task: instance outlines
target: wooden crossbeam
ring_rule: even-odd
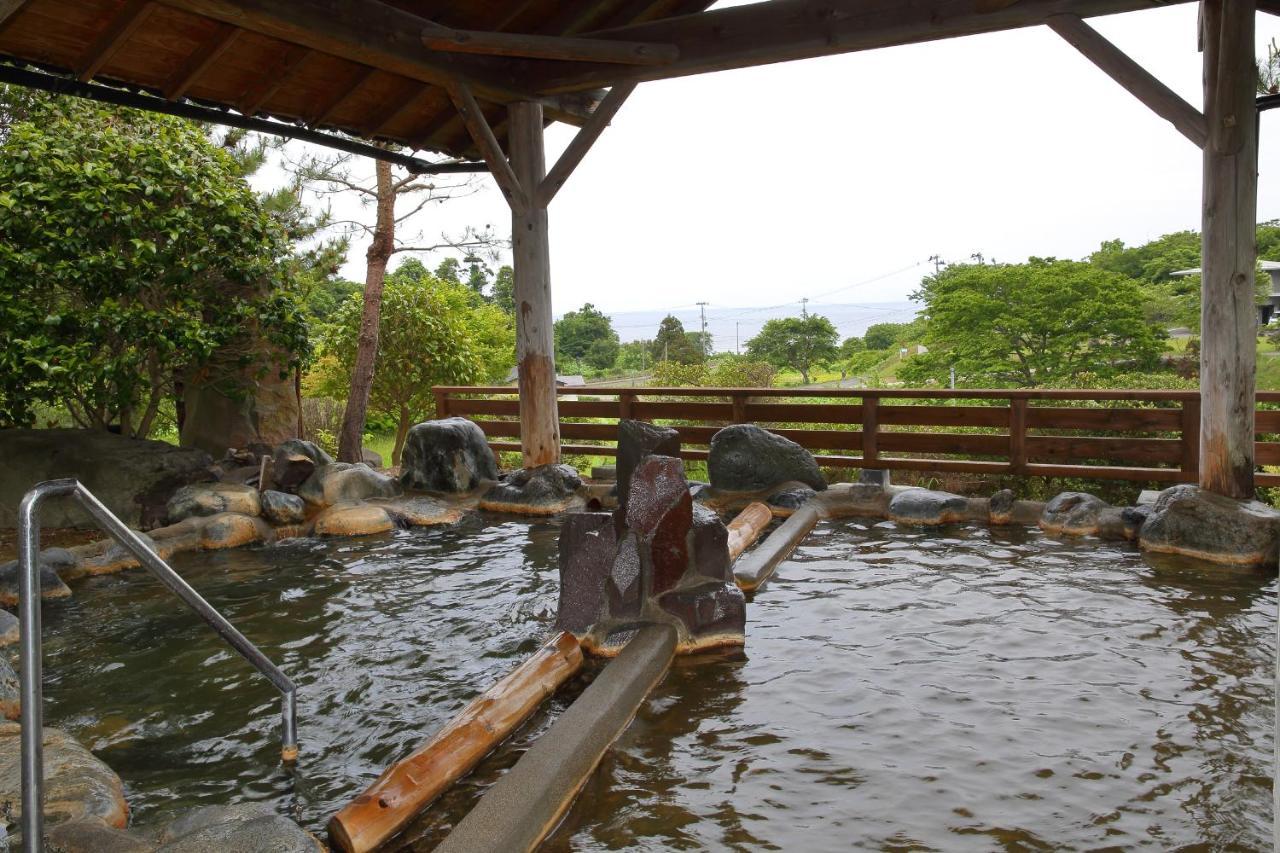
[[[197,81],[235,42],[242,31],[228,24],[219,24],[218,30],[197,49],[163,87],[164,98],[171,101],[182,97]]]
[[[353,80],[351,84],[337,94],[317,115],[314,119],[308,122],[308,126],[314,127],[329,123],[338,110],[370,80],[378,73],[377,69],[372,67],[362,67],[361,73]]]
[[[31,1],[29,0],[0,0],[0,28],[4,27],[16,17],[19,11]]]
[[[87,81],[97,74],[134,32],[143,24],[154,8],[151,0],[127,0],[79,61],[77,77],[81,81]]]
[[[1073,15],[1056,15],[1048,18],[1047,25],[1155,113],[1168,121],[1198,147],[1203,148],[1206,142],[1208,131],[1204,115],[1161,82],[1135,61],[1077,16]]]
[[[423,82],[444,86],[457,79],[484,99],[499,103],[526,100],[542,101],[555,118],[569,117],[578,122],[589,118],[590,110],[575,109],[574,103],[555,98],[542,98],[509,73],[508,60],[423,50],[419,36],[431,21],[377,0],[162,0],[166,5],[319,51]]]
[[[309,59],[315,56],[315,51],[305,49],[296,49],[282,57],[270,71],[266,73],[254,88],[245,95],[240,106],[240,111],[246,115],[254,115],[274,95],[304,66]]]
[[[448,86],[450,96],[468,131],[513,211],[519,215],[528,209],[529,197],[521,185],[469,87],[458,81]]]
[[[617,85],[602,102],[585,126],[581,128],[537,188],[537,204],[547,206],[584,157],[635,88],[636,83],[623,83]]]
[[[424,46],[439,51],[497,56],[558,60],[578,62],[599,62],[629,65],[662,65],[671,63],[679,57],[675,46],[653,43],[595,39],[575,37],[460,30],[441,27],[423,29],[421,39]]]
[[[1084,17],[1162,7],[1187,0],[1021,0],[1009,4],[964,0],[937,0],[931,3],[905,3],[898,0],[774,0],[718,9],[587,33],[591,38],[673,44],[680,57],[668,65],[619,69],[616,65],[522,60],[510,70],[513,75],[544,94],[567,92],[625,81],[653,80],[991,32],[1044,24],[1051,15],[1072,14]]]

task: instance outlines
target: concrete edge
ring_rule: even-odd
[[[490,788],[436,849],[438,853],[511,853],[534,850],[557,825],[610,746],[628,726],[646,697],[665,675],[675,652],[677,634],[670,625],[652,625],[642,628],[621,653],[605,667],[598,677],[502,778]]]
[[[827,517],[829,511],[823,502],[811,501],[796,511],[752,551],[742,557],[734,572],[734,579],[740,589],[748,593],[754,592],[772,575],[778,564],[789,556],[799,542],[805,538],[819,522]]]

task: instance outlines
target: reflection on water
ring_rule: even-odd
[[[912,533],[885,524],[844,522],[818,528],[750,606],[746,655],[680,661],[644,707],[546,846],[551,850],[747,850],[1151,848],[1261,849],[1269,846],[1275,580],[1252,573],[1146,561],[1124,546],[964,528]],[[277,767],[277,697],[270,686],[139,572],[89,581],[72,600],[46,606],[49,724],[69,728],[123,775],[137,822],[149,823],[186,806],[240,799],[269,800],[317,831],[334,811],[548,634],[555,606],[556,525],[472,519],[453,529],[193,556],[176,567],[299,682],[303,754],[296,772]],[[541,713],[405,835],[407,848],[428,851],[582,687],[580,682]]]

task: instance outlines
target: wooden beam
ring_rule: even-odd
[[[31,0],[0,0],[0,30],[8,24],[14,19],[24,6],[28,4]]]
[[[264,75],[251,92],[246,93],[241,103],[240,110],[244,115],[254,115],[270,98],[276,94],[309,59],[315,56],[315,52],[305,48],[295,48],[279,58],[275,65]]]
[[[655,80],[795,60],[1044,24],[1052,15],[1073,14],[1083,17],[1161,7],[1184,0],[1025,0],[982,12],[973,0],[938,0],[928,3],[904,3],[897,0],[774,0],[707,11],[588,33],[592,38],[672,44],[679,50],[679,60],[664,66],[620,69],[613,65],[524,60],[510,72],[542,93],[559,93],[629,81]]]
[[[773,517],[772,512],[767,505],[759,502],[752,502],[745,508],[727,525],[729,558],[732,564],[761,534],[771,522]]]
[[[1257,127],[1254,97],[1256,74],[1254,63],[1255,4],[1250,0],[1205,0],[1202,6],[1204,29],[1204,91],[1209,134],[1203,157],[1202,251],[1200,487],[1232,498],[1253,499],[1255,478],[1255,392],[1257,313],[1254,298],[1254,279],[1256,262]]]
[[[234,44],[242,30],[226,24],[218,24],[218,30],[197,49],[163,87],[164,98],[171,101],[181,98],[197,82],[201,75],[220,59],[223,54]]]
[[[361,71],[355,79],[344,89],[339,91],[337,95],[328,103],[314,119],[308,122],[308,127],[314,127],[330,123],[335,114],[346,102],[350,98],[378,73],[377,68],[362,66]]]
[[[587,153],[637,85],[633,83],[624,83],[616,86],[603,101],[586,125],[580,129],[549,172],[537,187],[537,204],[548,205]]]
[[[544,120],[541,105],[527,102],[509,105],[511,165],[520,184],[530,191],[528,209],[512,211],[512,240],[521,446],[524,468],[532,468],[560,461],[560,440],[554,348],[547,207],[537,199],[537,189],[545,178]]]
[[[667,65],[678,58],[678,51],[671,45],[574,37],[461,30],[440,27],[424,29],[421,42],[430,49],[448,52],[582,62],[600,62],[629,65]]]
[[[460,82],[449,85],[448,91],[472,139],[478,148],[514,213],[523,214],[529,205],[530,197],[518,179],[469,87]]]
[[[1280,0],[1257,0],[1257,10],[1280,16]]]
[[[77,77],[82,82],[87,81],[97,74],[101,69],[146,19],[155,8],[150,0],[127,0],[79,61]]]
[[[419,88],[416,92],[394,105],[372,121],[363,135],[370,137],[383,136],[388,128],[406,115],[421,107],[426,96],[433,91],[433,88],[424,86]]]
[[[1076,15],[1056,15],[1048,18],[1047,23],[1050,28],[1155,113],[1169,122],[1200,149],[1204,147],[1208,134],[1205,116]]]
[[[589,119],[590,110],[578,110],[575,102],[556,98],[542,98],[509,73],[508,60],[427,51],[420,42],[420,35],[431,21],[377,0],[162,0],[166,5],[386,71],[434,85],[447,86],[452,80],[467,84],[479,97],[498,103],[533,99],[543,101],[556,119],[564,115],[578,121]]]

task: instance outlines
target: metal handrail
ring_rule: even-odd
[[[20,649],[22,826],[24,851],[41,851],[43,836],[43,746],[41,610],[38,562],[40,530],[38,509],[45,498],[74,496],[95,521],[158,579],[193,610],[282,693],[282,760],[291,764],[298,756],[295,683],[202,597],[150,547],[74,478],[41,482],[25,494],[19,509],[19,606],[21,645]]]

